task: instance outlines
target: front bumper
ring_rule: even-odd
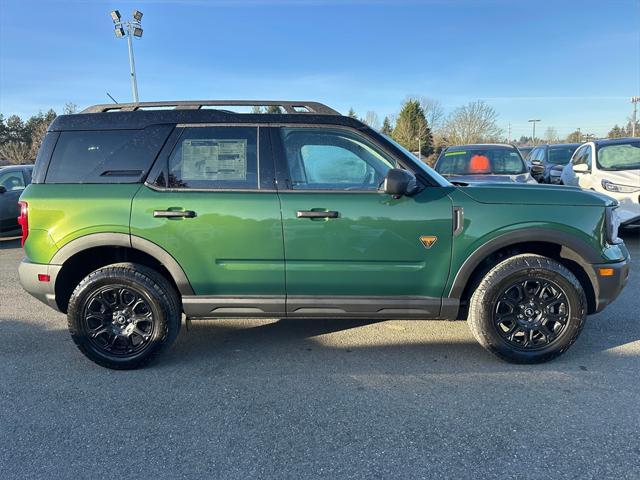
[[[595,312],[600,312],[617,298],[627,283],[629,275],[630,265],[630,260],[628,256],[623,262],[592,265],[592,279],[595,279],[594,283],[595,303]],[[614,274],[603,276],[601,273],[601,269],[612,270]]]
[[[30,262],[26,257],[20,263],[18,270],[20,282],[25,291],[44,303],[53,308],[59,311],[55,298],[55,282],[62,266],[58,265],[38,264]],[[48,275],[49,281],[40,281],[38,278],[39,275]]]

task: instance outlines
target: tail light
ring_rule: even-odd
[[[23,201],[19,202],[20,210],[20,214],[18,218],[18,223],[21,227],[22,231],[21,244],[23,247],[24,245],[29,233],[28,214],[28,203]]]

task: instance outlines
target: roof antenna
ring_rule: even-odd
[[[118,102],[113,98],[109,92],[106,92],[106,94],[115,104],[119,104],[119,102]]]

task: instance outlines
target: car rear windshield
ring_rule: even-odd
[[[140,130],[67,131],[60,133],[46,175],[45,183],[139,183],[144,179],[172,128],[168,125],[156,125]]]
[[[498,174],[511,175],[525,173],[526,167],[519,153],[516,149],[502,148],[493,148],[489,147],[480,149],[475,148],[466,150],[448,151],[443,154],[438,161],[435,170],[444,175],[483,175]]]
[[[548,153],[548,162],[555,165],[567,164],[570,160],[573,154],[577,148],[576,146],[561,146],[563,147],[557,146],[559,147],[550,147]]]
[[[640,141],[630,141],[632,142],[610,145],[606,145],[599,148],[597,158],[598,167],[603,170],[635,170],[640,169]]]

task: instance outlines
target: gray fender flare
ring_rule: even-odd
[[[65,245],[57,251],[50,262],[53,265],[63,265],[68,259],[81,252],[96,247],[121,247],[130,248],[144,252],[154,258],[164,266],[171,275],[181,295],[194,295],[191,285],[185,273],[177,261],[165,249],[150,241],[136,236],[123,233],[96,233],[86,235],[75,239]]]
[[[592,264],[602,263],[603,259],[598,251],[576,236],[558,230],[539,228],[524,228],[524,229],[503,234],[496,237],[485,243],[478,248],[467,258],[458,271],[451,286],[448,297],[460,299],[464,290],[474,271],[486,257],[499,250],[510,245],[527,242],[535,242],[552,243],[561,246],[561,256],[577,263],[583,268],[589,277],[594,288],[597,284],[597,279],[593,277],[593,271]]]

